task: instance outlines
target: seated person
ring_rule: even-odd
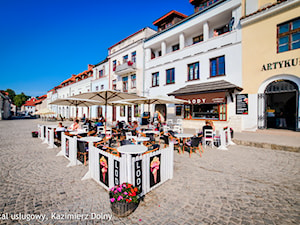
[[[135,137],[137,134],[137,133],[141,132],[141,128],[139,126],[137,121],[134,121],[133,124],[132,128],[133,132],[132,132]]]
[[[68,130],[77,131],[79,129],[80,129],[79,121],[77,118],[75,121],[74,119],[74,123],[68,128]]]
[[[211,124],[209,120],[207,120],[206,119],[205,124],[202,128],[202,136],[203,134],[204,136],[205,130],[209,129],[207,130],[213,130],[213,126],[212,128]]]
[[[88,127],[89,132],[92,128],[92,125],[90,120],[88,119],[86,119],[84,123],[83,124],[83,125],[87,125]]]
[[[126,139],[126,136],[122,135],[120,138],[120,144],[121,146],[125,145],[129,145],[133,144],[131,141]]]
[[[59,122],[57,129],[56,127],[56,132],[60,132],[58,131],[62,132],[66,131],[66,129],[62,124],[62,122]]]

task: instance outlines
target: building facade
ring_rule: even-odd
[[[172,95],[178,98],[187,100],[189,103],[185,105],[158,105],[152,106],[152,112],[159,110],[165,119],[184,118],[183,123],[184,127],[194,127],[199,128],[204,125],[204,120],[209,119],[214,121],[217,129],[229,125],[237,130],[241,130],[240,122],[241,117],[235,113],[235,95],[239,93],[242,89],[242,63],[241,28],[240,24],[241,12],[241,1],[237,0],[194,1],[189,1],[195,7],[195,12],[190,16],[186,16],[176,11],[172,11],[154,22],[160,32],[145,40],[144,46],[146,54],[145,73],[145,88],[144,92],[149,96],[164,95],[162,96]],[[171,23],[175,21],[178,23]]]
[[[248,110],[242,117],[242,124],[243,130],[252,130],[270,128],[276,128],[295,130],[299,130],[300,126],[299,109],[300,66],[300,0],[294,0],[276,1],[272,0],[243,0],[243,16],[241,21],[243,41],[242,47],[243,69],[243,88],[242,97],[248,100],[247,106]]]
[[[95,92],[104,90],[109,89],[109,62],[107,57],[106,59],[95,65],[93,69],[93,70],[92,91]],[[100,106],[91,106],[91,118],[94,119],[99,118],[104,115],[104,106],[98,105]],[[107,115],[109,116],[108,120],[111,120],[111,111],[112,111],[110,107],[108,107]]]
[[[92,90],[93,70],[94,65],[88,65],[88,69],[76,75],[72,75],[71,77],[64,81],[59,85],[51,90],[47,94],[47,103],[49,104],[53,101],[59,98],[66,98],[71,97],[78,94],[88,92]],[[54,105],[50,105],[50,109],[54,112],[56,117],[69,118],[76,118],[76,106],[66,106]],[[86,107],[78,107],[78,119],[84,116],[90,115],[90,110]]]
[[[145,39],[151,36],[156,33],[153,29],[146,27],[127,37],[109,48],[109,53],[108,57],[109,61],[109,88],[114,90],[118,90],[124,92],[133,93],[143,97],[145,86],[144,79],[145,73],[144,75],[145,55],[143,45]],[[111,113],[113,122],[117,120],[130,122],[136,120],[140,117],[140,112],[141,110],[139,105],[129,106],[112,107],[112,111]]]

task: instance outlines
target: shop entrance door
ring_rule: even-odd
[[[299,97],[297,85],[293,82],[286,80],[278,80],[273,82],[268,85],[265,91],[266,98],[266,102],[267,128],[272,128],[285,129],[296,130],[296,124],[298,116],[298,97]]]

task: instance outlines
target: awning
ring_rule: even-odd
[[[191,85],[187,85],[172,92],[167,95],[172,95],[180,99],[188,100],[190,105],[191,104],[199,104],[220,103],[224,103],[226,100],[226,93],[228,93],[228,95],[232,97],[232,92],[233,94],[235,90],[241,91],[242,89],[241,87],[237,86],[236,85],[224,80],[218,80],[220,81],[207,82],[203,83],[199,83]]]
[[[212,93],[208,93],[196,94],[188,95],[176,96],[176,98],[177,98],[189,101],[188,102],[188,104],[201,104],[220,103],[225,103],[226,92],[214,92]]]

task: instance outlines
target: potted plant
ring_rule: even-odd
[[[131,184],[127,183],[123,183],[123,184],[115,186],[109,190],[109,194],[111,205],[112,212],[117,216],[122,217],[128,216],[129,215],[138,207],[140,200],[140,192],[139,188],[135,187]]]

